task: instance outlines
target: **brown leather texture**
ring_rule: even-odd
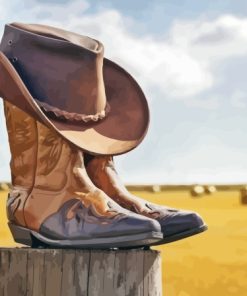
[[[82,202],[83,206],[87,208],[91,207],[96,214],[104,218],[111,218],[120,213],[108,205],[115,203],[106,194],[95,186],[88,176],[84,164],[84,160],[83,153],[76,148],[74,148],[54,131],[49,129],[41,123],[37,122],[24,112],[10,103],[5,102],[5,111],[12,157],[11,164],[12,179],[13,185],[8,202],[8,207],[9,219],[19,225],[38,231],[41,225],[45,219],[59,210],[65,202],[71,199],[77,199]]]
[[[78,239],[89,239],[94,240],[98,238],[101,239],[101,243],[98,243],[98,247],[102,249],[102,242],[102,238],[114,238],[120,239],[124,236],[131,236],[134,240],[136,234],[157,232],[155,233],[160,233],[160,227],[159,223],[153,220],[130,212],[120,208],[119,206],[113,202],[109,202],[109,208],[119,214],[107,217],[100,215],[96,212],[92,206],[85,207],[81,201],[77,199],[72,199],[64,203],[64,204],[56,213],[48,217],[42,224],[40,230],[40,234],[44,235],[47,238],[56,239],[66,239],[70,238],[71,241]],[[160,238],[162,238],[161,234]]]
[[[204,231],[207,229],[201,217],[197,213],[189,211],[176,209],[164,206],[154,204],[131,194],[125,187],[121,181],[114,166],[113,157],[105,156],[97,156],[93,157],[85,154],[85,163],[87,163],[87,172],[94,184],[101,189],[119,204],[123,207],[143,216],[151,218],[159,222],[164,236],[164,241],[170,242],[176,240]]]
[[[25,66],[25,76],[17,65],[17,70],[35,99],[38,99],[41,105],[45,102],[49,111],[60,117],[63,111],[69,116],[65,119],[79,121],[84,119],[78,115],[95,116],[93,120],[98,120],[97,115],[102,113],[106,107],[106,97],[103,78],[103,62],[104,48],[102,44],[98,41],[85,36],[67,32],[63,30],[42,25],[30,25],[18,23],[13,23],[6,26],[6,35],[3,39],[1,47],[6,55],[18,58]],[[11,46],[9,46],[9,40],[13,40]],[[76,113],[78,118],[72,116]],[[56,55],[52,53],[57,50]],[[88,116],[88,120],[92,120]],[[29,58],[32,54],[32,59]],[[57,111],[61,110],[61,113]]]
[[[34,119],[15,106],[6,101],[4,103],[4,109],[8,134],[11,156],[10,166],[11,170],[13,188],[11,194],[11,198],[8,199],[7,210],[9,220],[18,221],[19,225],[25,226],[23,211],[26,200],[32,189],[34,184],[35,168],[38,142],[37,144],[38,135],[37,134],[36,123]]]
[[[38,139],[36,123],[34,119],[21,110],[15,106],[6,101],[4,103],[4,109],[7,129],[9,140],[11,154],[12,156],[10,164],[12,177],[12,182],[13,186],[17,186],[24,187],[27,189],[31,189],[33,185],[35,170],[36,157],[38,144]]]
[[[146,134],[149,123],[149,108],[145,97],[140,87],[130,74],[113,62],[103,57],[103,45],[99,42],[90,38],[55,28],[41,25],[27,25],[14,23],[6,25],[3,37],[0,46],[0,74],[2,78],[0,84],[0,94],[4,99],[8,100],[50,128],[56,131],[66,139],[79,148],[94,154],[112,155],[121,154],[135,148],[143,139]]]
[[[102,190],[114,200],[123,207],[128,209],[134,212],[145,216],[151,218],[158,218],[161,213],[148,207],[148,205],[146,201],[130,193],[126,188],[122,182],[115,168],[112,156],[96,156],[94,157],[86,155],[84,159],[90,158],[87,165],[87,172],[93,182],[96,186]]]

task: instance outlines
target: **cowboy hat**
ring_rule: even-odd
[[[92,154],[116,155],[124,153],[133,149],[142,141],[147,131],[149,120],[149,111],[146,99],[140,87],[131,75],[111,60],[104,58],[104,49],[102,44],[97,40],[53,27],[41,25],[31,25],[16,23],[6,24],[3,37],[0,46],[0,95],[47,126],[54,129],[62,136],[76,146]]]

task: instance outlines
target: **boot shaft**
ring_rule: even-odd
[[[38,138],[37,125],[35,120],[17,107],[6,101],[4,101],[4,111],[6,120],[6,124],[8,135],[9,143],[11,154],[10,168],[11,168],[12,185],[15,187],[22,187],[29,191],[31,190],[34,184],[35,174],[35,165],[37,157],[38,142]]]
[[[29,116],[24,112],[15,106],[4,100],[4,110],[11,154],[11,159],[10,163],[12,183],[12,188],[7,203],[7,214],[9,221],[17,222],[24,227],[25,223],[23,212],[25,203],[34,185],[36,164],[38,145],[38,141],[37,126],[35,120]]]
[[[8,134],[11,157],[10,165],[12,178],[12,189],[9,196],[7,204],[7,212],[9,220],[23,226],[27,226],[32,225],[32,227],[37,228],[47,216],[57,210],[63,201],[69,199],[69,194],[63,189],[68,189],[73,182],[72,177],[73,162],[75,157],[75,153],[67,143],[53,131],[52,131],[15,106],[5,101],[4,104],[4,109]],[[63,194],[57,194],[63,191]]]
[[[84,158],[83,153],[63,139],[54,131],[50,129],[38,122],[21,110],[9,103],[5,102],[5,114],[11,152],[11,156],[12,189],[7,204],[7,211],[9,220],[19,225],[26,226],[33,229],[38,230],[43,221],[50,215],[58,211],[62,204],[72,198],[78,198],[83,200],[85,206],[90,206],[92,203],[103,216],[107,211],[108,198],[104,195],[100,194],[88,176],[84,164]]]

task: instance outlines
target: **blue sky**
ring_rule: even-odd
[[[130,183],[216,183],[228,183],[247,182],[247,95],[247,86],[246,82],[247,70],[247,2],[243,1],[223,0],[207,1],[189,0],[123,1],[66,1],[44,0],[10,1],[0,0],[1,11],[0,18],[0,28],[1,34],[5,23],[13,21],[50,24],[87,35],[102,41],[105,46],[105,55],[114,60],[127,69],[139,82],[147,96],[151,112],[151,125],[147,136],[140,146],[128,154],[116,157],[117,167],[125,182]],[[10,180],[9,161],[9,153],[3,115],[0,105],[0,180]]]

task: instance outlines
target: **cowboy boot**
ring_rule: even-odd
[[[13,186],[7,202],[7,211],[10,229],[16,242],[32,246],[76,247],[85,248],[101,248],[124,247],[147,246],[159,241],[162,237],[159,223],[152,219],[140,216],[122,208],[92,183],[87,174],[84,165],[83,153],[70,145],[53,131],[49,129],[10,103],[5,102],[5,113],[11,153],[11,169]]]
[[[141,215],[157,220],[160,224],[164,236],[162,243],[172,242],[205,231],[207,228],[202,219],[198,214],[194,212],[176,209],[158,205],[148,202],[130,193],[123,184],[120,179],[114,166],[113,157],[111,156],[92,156],[86,153],[85,157],[85,161],[87,172],[94,184],[108,195],[120,205],[125,208]]]

